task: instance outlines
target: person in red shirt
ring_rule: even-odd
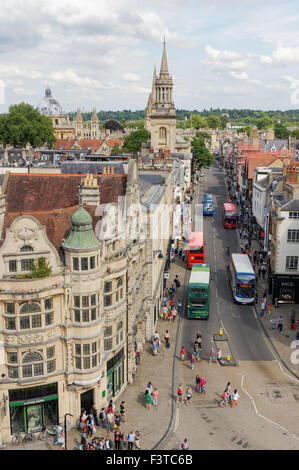
[[[177,402],[181,401],[182,403],[183,392],[182,388],[182,384],[180,384],[178,388]]]
[[[181,361],[184,361],[185,355],[185,350],[183,346],[181,349]]]

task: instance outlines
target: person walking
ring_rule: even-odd
[[[158,403],[158,398],[159,392],[158,394],[157,388],[154,388],[153,392],[152,393],[152,397],[153,405],[157,407]]]
[[[201,347],[202,340],[202,336],[200,332],[201,331],[197,331],[197,335],[196,342],[198,343],[200,350],[202,346]]]
[[[186,405],[188,405],[192,403],[192,391],[190,387],[187,387],[186,394]]]
[[[183,442],[181,444],[181,449],[184,450],[189,450],[190,448],[187,438],[185,438]]]
[[[164,338],[165,342],[166,348],[169,348],[170,346],[170,339],[168,330],[166,330]]]
[[[147,409],[151,410],[152,398],[150,393],[148,389],[148,387],[145,392],[145,395],[144,395],[146,403],[146,409]]]
[[[224,405],[227,407],[228,401],[228,395],[227,391],[224,391],[221,397],[221,401],[219,402],[219,406]]]
[[[228,401],[231,405],[232,403],[232,394],[231,385],[229,381],[226,386],[225,391],[226,392],[228,396],[227,399],[228,397]]]
[[[150,382],[149,381],[146,388],[148,389],[148,390],[150,394],[151,395],[152,395],[153,389],[152,383]]]
[[[204,376],[203,375],[200,379],[200,393],[205,394],[206,392],[205,393],[206,380]]]
[[[117,428],[114,434],[114,444],[115,450],[120,450],[120,440],[121,440],[120,436],[121,434],[119,428]]]
[[[272,308],[273,306],[271,301],[269,301],[268,306],[268,310],[269,316],[271,314],[272,310]]]
[[[261,304],[260,316],[261,318],[264,314],[264,310],[265,312],[266,305],[263,299],[263,302]]]
[[[136,429],[135,436],[135,444],[137,449],[139,450],[141,449],[140,444],[140,432],[137,430]]]
[[[124,424],[126,421],[125,403],[125,401],[122,401],[120,405],[120,409],[121,419]]]
[[[97,428],[99,426],[98,417],[98,413],[96,407],[95,409],[95,404],[93,403],[92,407],[90,411],[90,412],[93,416],[94,420],[94,424]]]
[[[181,310],[182,304],[182,303],[180,299],[179,298],[177,305],[177,311],[179,315]]]
[[[190,365],[191,363],[191,369],[193,370],[195,366],[195,358],[194,354],[191,354]]]
[[[282,333],[283,325],[283,320],[281,316],[280,315],[277,321],[277,326],[278,332],[279,330],[281,334]]]
[[[106,419],[107,431],[109,432],[113,430],[114,420],[114,416],[112,410],[109,410],[107,413]]]
[[[100,422],[100,426],[104,428],[105,428],[106,418],[106,413],[105,408],[102,408],[102,409],[99,415]]]
[[[218,348],[217,351],[217,360],[221,366],[222,364],[223,366],[222,352],[220,348]]]
[[[200,392],[200,376],[198,375],[196,375],[195,382],[195,390],[198,392]]]
[[[195,360],[198,362],[200,362],[200,355],[199,357],[200,351],[199,345],[196,341],[194,347],[194,352]]]
[[[209,361],[210,365],[212,362],[216,362],[216,355],[215,351],[213,347],[210,348],[210,354]]]
[[[272,325],[272,330],[276,330],[277,322],[275,318],[271,319],[270,321]]]
[[[237,391],[237,389],[235,389],[233,394],[232,395],[232,405],[230,406],[235,407],[233,406],[237,405],[238,398],[240,397]]]
[[[181,356],[181,361],[184,361],[185,357],[185,350],[184,345],[181,349],[181,354],[180,352]]]
[[[179,384],[177,395],[177,402],[181,401],[182,402],[183,393],[182,384]]]
[[[158,343],[157,339],[154,339],[153,342],[153,356],[157,356],[158,350]]]
[[[175,307],[172,312],[172,317],[174,322],[175,320],[177,315],[177,311]]]

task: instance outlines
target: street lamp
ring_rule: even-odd
[[[64,416],[64,425],[65,441],[65,450],[67,450],[67,434],[66,419],[67,416],[73,417],[73,415],[69,413],[66,413]]]

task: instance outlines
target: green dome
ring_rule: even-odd
[[[78,210],[72,215],[71,220],[72,225],[91,225],[92,223],[92,218],[88,212],[81,206],[80,206]]]
[[[92,225],[92,218],[88,212],[81,206],[80,206],[78,210],[72,215],[71,219],[72,227],[70,232],[68,236],[62,245],[65,248],[78,250],[83,249],[87,249],[98,248],[101,244],[101,243],[94,233]]]

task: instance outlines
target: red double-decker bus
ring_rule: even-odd
[[[193,264],[205,263],[204,242],[204,233],[202,232],[191,232],[190,237],[189,243],[188,250],[187,264],[189,269],[191,269]]]
[[[237,227],[238,219],[238,215],[234,204],[230,203],[224,203],[223,212],[223,224],[224,228],[226,228],[233,229]]]

